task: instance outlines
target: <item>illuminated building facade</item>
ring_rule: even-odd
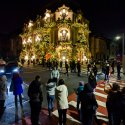
[[[89,45],[89,32],[90,34],[89,27],[89,22],[83,16],[82,12],[80,10],[76,13],[73,12],[70,8],[63,5],[64,6],[58,8],[53,14],[50,9],[45,11],[44,17],[40,16],[38,16],[34,22],[30,20],[29,23],[24,25],[24,29],[22,34],[20,34],[22,41],[23,48],[21,53],[20,55],[20,59],[22,58],[26,60],[40,59],[40,60],[44,58],[44,59],[49,60],[47,59],[54,60],[74,60],[78,60],[82,61],[90,58]]]

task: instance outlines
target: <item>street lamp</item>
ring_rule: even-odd
[[[122,62],[123,70],[123,74],[125,74],[125,60],[124,47],[125,49],[124,44],[125,44],[124,41],[124,33],[123,33],[120,35],[115,37],[116,40],[122,39]]]

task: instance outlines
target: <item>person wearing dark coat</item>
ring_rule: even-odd
[[[84,85],[84,89],[85,90],[81,91],[80,98],[81,103],[81,107],[82,121],[81,120],[82,124],[83,125],[93,125],[93,121],[96,111],[96,110],[98,106],[95,96],[92,89],[88,83]]]
[[[104,91],[108,94],[106,103],[106,107],[108,112],[109,125],[120,125],[121,121],[121,109],[120,111],[121,107],[121,98],[120,87],[117,83],[113,83],[111,86],[108,82],[106,85],[105,83]]]
[[[21,114],[23,118],[24,116],[23,107],[22,100],[22,96],[23,90],[22,86],[23,82],[22,78],[19,76],[19,73],[13,73],[12,80],[11,79],[11,84],[13,84],[13,93],[15,97],[15,106],[16,112],[15,117],[15,121],[18,120],[18,101],[17,97],[19,96],[19,98],[21,109]]]
[[[122,95],[121,100],[121,112],[123,123],[123,125],[125,125],[125,86],[122,90],[121,95]]]
[[[121,79],[120,72],[121,68],[120,61],[118,61],[117,64],[117,79],[120,80]]]
[[[88,84],[90,84],[90,87],[91,85],[93,92],[94,90],[95,89],[97,85],[96,78],[93,72],[90,72],[90,74],[88,78]]]
[[[67,76],[69,76],[68,71],[69,67],[67,62],[66,61],[65,68],[66,68],[66,72]]]
[[[97,74],[97,68],[95,64],[94,65],[92,69],[95,76],[96,78]]]
[[[115,61],[113,60],[111,65],[112,69],[112,72],[110,73],[114,74],[114,73]]]
[[[80,76],[81,70],[81,65],[79,60],[77,63],[78,76]]]
[[[40,76],[37,75],[35,78],[35,80],[33,80],[29,86],[28,93],[28,95],[30,99],[31,114],[31,119],[32,125],[39,125],[38,121],[39,123],[39,116],[41,109],[42,102],[43,100],[42,91],[40,79]]]
[[[107,63],[105,69],[105,80],[109,80],[109,72],[110,66],[109,68],[109,63]]]

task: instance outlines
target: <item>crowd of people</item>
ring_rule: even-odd
[[[93,64],[88,64],[87,69],[88,79],[88,83],[83,82],[85,81],[80,81],[79,84],[78,88],[76,90],[77,100],[76,98],[77,104],[76,106],[82,125],[93,125],[94,121],[99,125],[100,124],[97,119],[96,116],[96,111],[98,107],[98,104],[95,97],[94,92],[97,85],[97,83],[96,79],[98,70],[95,63],[91,63]],[[53,111],[55,107],[55,100],[56,100],[58,112],[59,120],[59,125],[66,125],[67,116],[66,116],[68,108],[69,108],[68,103],[68,90],[64,80],[60,78],[60,73],[58,69],[58,65],[55,65],[52,71],[49,79],[45,86],[46,86],[46,96],[48,104],[48,115],[50,119]],[[121,121],[125,125],[125,87],[121,90],[120,87],[117,83],[111,84],[109,82],[109,77],[110,73],[114,73],[114,64],[109,64],[107,61],[105,65],[102,70],[105,74],[105,84],[104,91],[108,94],[106,103],[106,107],[108,112],[109,125],[120,125]],[[29,102],[31,110],[31,119],[32,125],[39,125],[39,115],[42,108],[43,97],[41,79],[39,75],[37,75],[34,80],[30,83],[28,90]],[[22,101],[22,97],[23,89],[22,87],[23,81],[19,73],[13,73],[13,74],[9,91],[13,92],[13,94],[15,97],[15,113],[16,119],[14,120],[18,120],[18,103],[17,98],[19,95],[19,100],[21,108],[21,116],[24,117],[24,113]],[[7,79],[5,75],[4,75],[0,77],[0,110],[4,110],[5,108],[5,103],[7,87]],[[78,76],[80,76],[81,70],[81,65],[79,61],[78,61],[76,65],[77,67]],[[117,66],[117,78],[120,79],[120,64],[118,61]],[[67,77],[68,75],[68,62],[65,62],[66,71]],[[72,71],[77,72],[75,71],[77,70],[72,68],[74,63],[73,61],[71,65],[70,63],[71,73]],[[110,67],[112,67],[112,69],[110,72]]]

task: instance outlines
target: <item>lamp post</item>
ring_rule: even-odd
[[[123,70],[123,74],[125,74],[125,59],[124,48],[125,50],[124,43],[125,45],[124,40],[124,33],[120,34],[122,35],[116,36],[116,40],[118,40],[122,38],[122,62]]]

